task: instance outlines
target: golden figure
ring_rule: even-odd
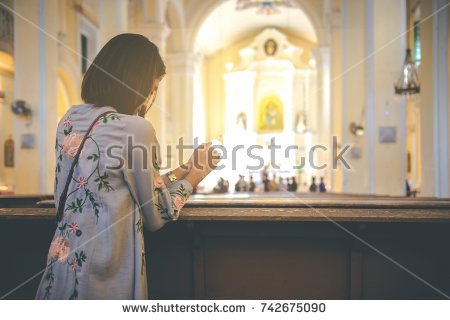
[[[259,105],[258,111],[258,115],[257,124],[258,122],[257,131],[260,132],[270,132],[283,131],[284,126],[283,124],[284,120],[283,107],[282,101],[278,97],[274,96],[270,96],[263,99]]]

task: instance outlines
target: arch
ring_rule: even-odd
[[[4,51],[0,51],[0,71],[2,71],[10,74],[14,74],[14,59],[13,55],[8,53]]]
[[[220,5],[225,2],[223,0],[219,0],[217,1],[199,1],[191,3],[188,12],[196,12],[191,17],[191,18],[188,22],[186,36],[187,39],[188,51],[193,52],[195,49],[195,43],[200,29],[208,16]],[[325,36],[323,21],[319,12],[316,11],[321,9],[319,8],[316,10],[312,4],[307,1],[301,0],[293,0],[309,19],[313,27],[316,34],[318,47],[327,46],[328,40]],[[195,6],[195,11],[190,7]]]
[[[70,103],[71,104],[75,104],[79,103],[81,99],[79,91],[80,92],[79,88],[80,86],[80,82],[79,77],[74,76],[72,72],[67,69],[67,67],[62,66],[58,68],[58,78],[61,82],[67,92],[67,96]]]
[[[64,83],[64,82],[60,76],[58,76],[57,81],[57,118],[58,122],[60,121],[63,116],[71,106],[69,95],[67,88]]]
[[[70,60],[63,59],[63,60],[59,62],[59,66],[57,72],[58,76],[57,79],[57,110],[58,122],[60,117],[65,113],[70,106],[75,105],[81,102],[80,92],[81,78],[80,72],[75,66],[75,64],[69,62]]]

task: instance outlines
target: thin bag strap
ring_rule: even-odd
[[[103,113],[96,117],[89,127],[79,146],[76,154],[73,161],[68,175],[64,189],[60,196],[58,208],[56,218],[56,222],[57,224],[61,221],[63,214],[68,192],[69,187],[74,171],[76,164],[78,163],[79,157],[84,146],[86,140],[88,136],[92,130],[96,122],[102,117],[109,113],[113,113],[115,111],[108,111]]]

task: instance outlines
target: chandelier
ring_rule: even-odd
[[[251,8],[257,8],[256,13],[261,14],[272,15],[270,14],[280,13],[279,7],[284,7],[289,8],[293,7],[292,0],[273,0],[271,1],[267,0],[237,0],[236,9],[238,11],[245,10]]]
[[[406,49],[406,55],[405,60],[402,69],[402,73],[400,77],[395,85],[395,93],[399,95],[411,95],[416,94],[420,92],[420,87],[417,70],[411,54],[411,49]]]

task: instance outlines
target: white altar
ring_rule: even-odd
[[[300,156],[304,155],[314,141],[314,131],[317,107],[317,74],[313,58],[308,65],[302,58],[304,51],[301,47],[290,43],[287,36],[275,29],[269,28],[257,35],[252,43],[239,51],[240,63],[235,66],[230,66],[224,75],[226,104],[225,129],[222,142],[227,151],[227,158],[223,163],[226,167],[215,174],[208,181],[214,181],[220,176],[229,178],[231,190],[240,173],[248,178],[251,174],[256,182],[260,179],[261,161],[255,157],[263,158],[263,166],[269,166],[270,179],[274,173],[278,177],[297,177],[298,181],[309,181],[308,163],[301,169],[293,169],[300,164]],[[277,147],[273,153],[268,147],[272,140]],[[286,149],[290,146],[297,146],[298,150],[291,149],[286,158]]]

